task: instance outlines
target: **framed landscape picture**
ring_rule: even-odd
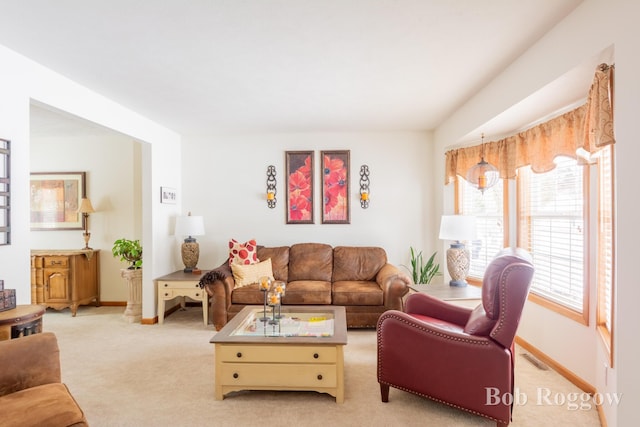
[[[313,151],[285,151],[286,179],[286,224],[314,224],[313,205],[313,173],[314,155]]]
[[[83,229],[82,216],[78,211],[82,198],[86,196],[85,191],[86,172],[52,172],[50,173],[31,173],[30,180],[30,225],[32,230],[62,230]]]
[[[350,224],[350,218],[349,182],[350,176],[350,150],[342,150],[340,151],[321,151],[322,165],[321,175],[322,185],[322,224]]]

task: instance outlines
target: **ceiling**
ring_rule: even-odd
[[[432,130],[580,4],[582,0],[164,0],[56,0],[0,0],[0,44],[5,46],[181,134],[188,135],[233,131],[266,132]],[[47,123],[47,113],[42,111],[34,126]]]

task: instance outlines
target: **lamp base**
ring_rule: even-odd
[[[181,253],[183,262],[185,266],[184,273],[191,273],[198,268],[196,268],[199,257],[199,245],[196,240],[192,237],[187,237],[181,247]]]
[[[83,235],[85,243],[85,248],[84,246],[83,250],[92,250],[92,248],[88,246],[88,243],[90,239],[91,233],[87,232],[83,233]]]
[[[468,284],[469,283],[464,280],[451,280],[449,283],[450,286],[457,287],[466,287]]]
[[[466,278],[468,274],[470,265],[470,251],[465,248],[464,244],[457,242],[458,243],[453,243],[446,253],[447,259],[447,268],[452,280],[449,282],[450,286],[459,287],[463,287],[467,286]]]

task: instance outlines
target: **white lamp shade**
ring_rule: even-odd
[[[176,218],[175,232],[174,234],[178,236],[198,236],[205,235],[205,232],[203,218],[202,216],[182,216]]]
[[[476,219],[474,216],[464,215],[442,215],[439,238],[442,240],[468,241],[476,239]]]

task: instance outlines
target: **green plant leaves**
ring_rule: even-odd
[[[439,264],[435,264],[435,257],[438,252],[434,252],[429,259],[425,262],[423,258],[422,251],[416,252],[413,247],[410,247],[411,258],[410,258],[412,278],[415,284],[429,284],[433,278],[439,271]]]
[[[130,269],[137,269],[142,267],[142,247],[139,240],[131,240],[122,238],[115,241],[112,250],[112,255],[122,261],[126,261],[131,263]]]

